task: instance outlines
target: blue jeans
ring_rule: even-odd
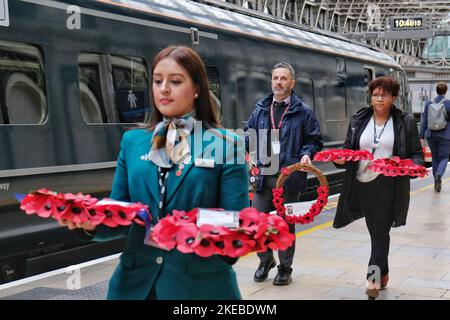
[[[441,177],[444,175],[447,164],[449,160],[450,152],[450,140],[439,137],[431,137],[427,139],[429,144],[430,149],[432,154],[432,163],[433,177],[437,174]]]

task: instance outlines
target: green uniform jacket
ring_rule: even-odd
[[[105,241],[124,236],[128,237],[126,246],[119,263],[109,283],[108,299],[146,299],[153,286],[158,299],[241,299],[235,273],[231,266],[216,256],[205,258],[192,254],[183,254],[177,250],[166,251],[144,244],[145,228],[133,223],[130,227],[109,228],[101,225],[97,229],[93,241]],[[203,131],[204,135],[195,133],[190,136],[192,158],[213,158],[219,156],[212,149],[225,147],[227,151],[226,155],[228,161],[215,161],[213,168],[195,166],[194,160],[183,169],[181,176],[175,176],[178,166],[172,168],[167,178],[166,205],[166,213],[175,209],[188,211],[196,207],[209,208],[223,208],[229,210],[240,210],[249,206],[247,169],[243,160],[244,142],[236,135],[226,132],[222,129],[214,129],[209,131]],[[145,156],[149,151],[153,133],[145,129],[136,129],[125,133],[123,137],[112,188],[111,198],[122,201],[139,202],[149,205],[154,224],[157,220],[159,197],[158,174],[157,167],[150,161],[146,160]],[[198,144],[192,143],[194,138]],[[197,144],[202,147],[196,149]]]

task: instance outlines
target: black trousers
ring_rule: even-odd
[[[277,178],[273,176],[266,176],[264,179],[263,187],[261,191],[255,192],[252,206],[258,210],[266,213],[275,210],[272,200],[273,199],[272,192],[272,188],[275,187]],[[279,250],[278,255],[280,263],[278,269],[283,271],[292,272],[292,266],[295,249],[295,240],[291,247],[283,251]],[[297,202],[300,196],[301,191],[287,192],[285,190],[283,198],[285,203],[293,202]],[[273,250],[269,249],[265,252],[257,253],[261,263],[269,263],[273,258]],[[289,224],[289,229],[290,233],[295,234],[295,224]]]
[[[395,197],[395,189],[394,178],[380,175],[374,180],[367,183],[362,183],[356,180],[356,196],[358,208],[364,214],[366,223],[371,239],[371,253],[367,277],[374,275],[374,271],[377,266],[380,269],[382,277],[389,272],[388,263],[388,258],[390,242],[390,237],[389,233],[393,222],[393,212]]]

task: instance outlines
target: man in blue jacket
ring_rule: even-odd
[[[295,71],[289,63],[282,62],[275,65],[272,71],[272,92],[256,103],[255,109],[248,120],[245,129],[247,150],[252,151],[252,141],[255,142],[257,154],[256,159],[257,164],[260,169],[260,174],[257,178],[253,206],[260,211],[267,212],[274,210],[272,202],[272,189],[276,184],[278,173],[280,169],[299,162],[310,164],[314,154],[322,149],[323,145],[319,124],[312,109],[304,103],[300,99],[293,91],[295,84]],[[287,285],[291,283],[292,264],[295,248],[295,240],[293,245],[285,251],[279,251],[278,255],[280,262],[278,266],[278,273],[273,281],[273,285]],[[306,189],[306,173],[298,171],[289,176],[284,186],[284,203],[297,202],[301,192]],[[254,275],[254,281],[261,282],[267,279],[269,271],[277,265],[272,252],[269,248],[267,252],[258,253],[260,264]],[[295,225],[290,225],[290,232],[295,234]]]
[[[450,115],[450,100],[446,99],[445,95],[447,91],[447,85],[443,82],[439,82],[436,87],[437,97],[427,102],[425,106],[421,121],[420,140],[427,138],[432,155],[432,169],[435,182],[434,187],[436,192],[441,192],[441,179],[445,172],[446,167],[449,160],[450,150],[450,126],[448,123]],[[437,130],[430,124],[430,120],[438,122],[440,120],[435,118],[440,118],[435,116],[431,119],[429,119],[430,115],[430,108],[433,103],[435,109],[439,110],[439,104],[442,104],[442,109],[445,109],[444,115],[441,117],[445,117],[444,123],[445,127],[438,126]]]

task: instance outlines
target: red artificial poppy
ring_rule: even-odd
[[[290,175],[290,173],[289,169],[285,168],[283,168],[280,170],[281,174],[286,175]]]
[[[353,160],[354,155],[354,151],[353,150],[345,149],[343,150],[342,151],[342,157],[347,161],[353,161],[354,159]]]
[[[267,236],[268,236],[269,243],[266,245],[270,248],[274,250],[286,250],[292,243],[292,241],[296,238],[289,232],[289,228],[285,221],[281,217],[272,215],[273,216],[268,217],[268,221],[269,227]]]
[[[251,171],[250,169],[250,174],[253,176],[258,176],[260,173],[260,171],[258,167],[252,167]]]
[[[28,214],[37,214],[42,217],[46,218],[52,216],[52,204],[49,196],[45,195],[32,193],[25,196],[21,203],[20,208]]]
[[[187,223],[182,225],[182,226],[178,231],[176,236],[177,248],[180,252],[185,253],[194,253],[194,248],[199,242],[198,235],[199,231],[197,227],[194,223]]]
[[[328,162],[333,160],[334,158],[334,154],[336,150],[337,149],[330,149],[322,151],[316,153],[313,158],[313,160],[317,161]]]
[[[84,223],[90,221],[90,216],[91,216],[88,211],[88,209],[82,201],[70,201],[66,203],[66,208],[64,211],[60,216],[61,219],[63,219],[71,221],[75,223]]]
[[[282,188],[273,188],[272,191],[273,196],[282,196],[284,192],[284,189]]]
[[[194,253],[200,256],[204,257],[208,257],[215,254],[222,254],[222,249],[215,245],[216,242],[223,240],[224,236],[231,234],[232,232],[228,229],[224,227],[221,227],[209,225],[202,225],[199,229],[199,233],[198,233],[196,245],[193,246],[194,249]]]
[[[166,217],[160,220],[155,226],[152,231],[151,236],[153,240],[161,246],[169,250],[173,249],[177,244],[176,240],[177,234],[181,227],[176,225],[174,217],[170,216],[166,216]]]
[[[355,151],[354,152],[354,161],[361,160],[373,160],[373,154],[367,150],[357,150]]]
[[[196,208],[188,212],[183,211],[179,210],[173,210],[171,214],[175,217],[176,223],[180,225],[184,224],[195,223],[197,220],[198,209]]]
[[[276,208],[283,205],[284,201],[282,197],[276,196],[274,196],[272,201],[275,207]]]
[[[267,228],[267,222],[266,213],[260,212],[254,208],[247,208],[242,210],[239,214],[240,218],[240,229],[256,238],[260,237],[264,233]]]
[[[215,247],[214,240],[210,239],[200,239],[195,246],[193,246],[194,253],[202,257],[207,257],[211,256],[215,254],[221,254],[222,252],[223,251],[216,246]]]
[[[317,192],[319,196],[321,195],[325,195],[327,196],[329,191],[327,186],[320,186],[317,188]]]
[[[232,231],[229,229],[225,227],[221,226],[217,226],[206,224],[199,226],[199,230],[200,236],[203,239],[208,238],[206,239],[211,239],[216,241],[221,239],[226,235],[230,234]]]
[[[57,196],[49,198],[50,200],[51,198],[52,206],[52,215],[54,219],[60,220],[70,207],[70,202],[66,201],[62,195],[58,194]]]
[[[322,197],[318,197],[316,202],[318,205],[318,206],[322,208],[327,204],[328,200],[327,198]]]
[[[281,231],[289,231],[289,228],[283,218],[276,215],[271,215],[267,216],[268,229],[269,231],[273,229],[274,229],[280,232]]]
[[[276,208],[276,210],[278,215],[282,217],[284,217],[286,213],[286,207],[283,205],[282,205]]]
[[[70,202],[75,202],[85,203],[91,205],[96,204],[94,203],[98,202],[98,199],[94,198],[90,195],[89,194],[85,195],[81,193],[74,194],[70,193],[67,193],[63,194],[58,194],[66,200]]]
[[[304,215],[303,214],[304,224],[306,224],[310,223],[314,221],[314,215],[312,213],[308,213]]]
[[[250,252],[256,245],[256,241],[249,236],[244,233],[240,232],[235,232],[235,233],[228,235],[224,237],[224,249],[223,251],[224,255],[231,257],[238,257],[243,256]]]
[[[96,211],[96,215],[104,216],[102,223],[107,226],[112,227],[123,226],[127,226],[131,224],[140,210],[146,207],[142,204],[128,203],[124,203],[108,199],[104,199],[108,201],[108,202],[97,204],[95,207]]]
[[[396,171],[395,173],[395,168],[394,168],[391,166],[386,166],[385,168],[384,166],[382,173],[384,176],[391,177],[397,176]]]
[[[319,215],[322,209],[323,208],[318,205],[319,204],[316,204],[312,205],[309,211],[309,213],[310,213],[314,216],[318,215],[318,213]]]

